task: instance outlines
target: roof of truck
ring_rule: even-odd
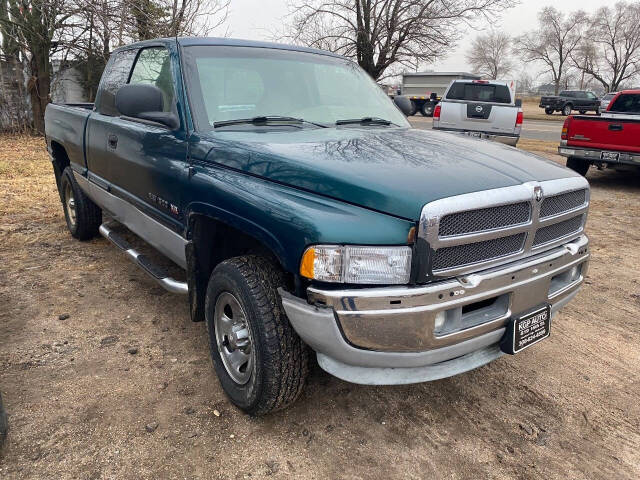
[[[117,50],[132,48],[138,48],[155,45],[159,43],[177,42],[182,46],[232,46],[262,48],[287,50],[326,55],[335,57],[344,58],[342,55],[318,49],[294,45],[280,43],[259,41],[218,37],[179,37],[177,38],[161,38],[142,41],[115,49]]]

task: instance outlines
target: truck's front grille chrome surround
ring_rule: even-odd
[[[431,250],[431,268],[433,275],[442,277],[466,273],[482,267],[490,267],[525,257],[570,241],[583,233],[589,202],[589,185],[583,177],[570,177],[562,179],[540,182],[530,182],[519,185],[472,193],[446,198],[429,203],[423,208],[420,223],[419,236],[427,241]]]

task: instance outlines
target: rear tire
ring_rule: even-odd
[[[73,237],[82,241],[91,239],[98,234],[98,229],[102,222],[102,211],[82,190],[77,183],[74,177],[71,167],[66,167],[62,175],[60,182],[60,195],[68,229]]]
[[[433,117],[434,105],[430,102],[427,103],[423,104],[420,110],[422,116],[427,117]]]
[[[414,116],[416,113],[418,109],[417,105],[416,104],[413,100],[410,100],[411,104],[411,109],[409,113],[409,116]]]
[[[547,115],[552,115],[554,113],[554,109],[550,108],[546,107],[548,108],[544,108],[546,109],[544,110]]]
[[[586,176],[590,166],[590,162],[577,158],[573,157],[569,157],[566,162],[566,166],[571,169],[583,176]]]
[[[581,110],[579,111],[580,115],[582,115],[586,114],[586,111],[585,110]]]
[[[216,267],[210,277],[205,300],[205,316],[213,365],[223,389],[234,405],[252,415],[262,415],[287,407],[295,401],[302,391],[308,372],[308,350],[289,322],[282,307],[277,289],[285,283],[282,271],[266,258],[252,255],[232,258],[221,263]]]
[[[570,104],[568,104],[563,107],[562,112],[564,116],[568,116],[571,114],[572,110],[572,105]]]

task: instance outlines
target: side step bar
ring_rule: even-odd
[[[178,281],[170,277],[161,266],[155,264],[146,256],[138,252],[123,238],[115,232],[110,229],[108,224],[104,223],[99,228],[100,234],[120,249],[124,251],[129,258],[140,267],[165,289],[173,293],[182,294],[188,294],[188,286],[186,282]]]

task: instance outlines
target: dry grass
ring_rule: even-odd
[[[557,155],[558,151],[558,141],[547,141],[532,139],[521,137],[518,142],[518,148],[532,152],[537,154],[546,155]]]
[[[46,149],[43,137],[3,135],[0,138],[2,146],[0,150],[0,190],[3,194],[3,200],[0,204],[0,241],[5,248],[41,241],[53,234],[52,229],[47,226],[54,221],[58,223],[62,215],[50,161]]]

